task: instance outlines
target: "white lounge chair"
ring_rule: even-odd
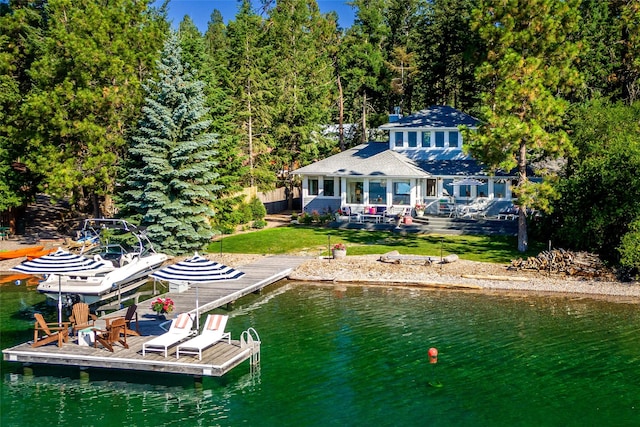
[[[169,329],[167,332],[144,343],[143,343],[142,351],[144,357],[147,352],[164,352],[164,356],[167,357],[169,348],[187,338],[192,334],[193,318],[187,313],[181,313],[178,317],[173,320]]]
[[[202,351],[207,348],[213,345],[224,338],[226,338],[228,343],[230,343],[230,333],[224,331],[228,319],[228,315],[213,315],[209,314],[207,318],[203,329],[200,335],[186,342],[179,345],[176,353],[176,357],[179,358],[181,353],[188,354],[198,355],[199,360],[202,360]]]

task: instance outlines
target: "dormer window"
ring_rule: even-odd
[[[435,147],[442,148],[445,146],[445,132],[441,131],[436,131],[435,134]]]
[[[422,132],[422,147],[430,147],[431,145],[431,132],[427,131],[426,132]]]
[[[459,147],[459,132],[457,131],[449,131],[449,147]]]
[[[403,132],[395,132],[395,146],[398,147],[402,147],[403,145]]]
[[[408,134],[408,144],[409,148],[417,148],[417,133],[414,131],[409,131]]]

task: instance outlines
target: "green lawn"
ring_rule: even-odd
[[[528,256],[534,256],[544,249],[544,245],[532,242],[529,251],[523,255],[517,251],[517,238],[507,236],[469,236],[447,235],[401,235],[397,233],[382,231],[341,230],[300,226],[286,226],[261,230],[249,233],[227,236],[210,244],[207,250],[211,253],[222,251],[227,253],[270,254],[303,253],[316,256],[327,255],[329,246],[341,242],[346,244],[348,255],[380,254],[395,250],[403,254],[428,255],[435,256],[455,254],[462,259],[477,261],[508,263],[513,259]]]

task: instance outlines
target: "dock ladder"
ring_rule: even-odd
[[[261,342],[257,331],[251,327],[242,333],[240,339],[241,348],[251,348],[251,355],[250,362],[252,370],[260,365],[260,346]]]

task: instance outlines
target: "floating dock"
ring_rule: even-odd
[[[257,332],[251,328],[229,343],[221,341],[203,351],[202,359],[187,355],[176,358],[175,353],[176,346],[172,347],[167,358],[162,354],[152,353],[142,356],[142,344],[165,331],[161,327],[162,323],[151,309],[150,299],[137,305],[138,325],[141,336],[127,336],[128,349],[115,342],[113,354],[98,344],[98,348],[79,344],[77,337],[73,337],[61,347],[51,344],[35,348],[28,342],[3,350],[4,361],[32,364],[45,364],[91,368],[161,372],[192,375],[196,377],[209,376],[222,376],[246,360],[250,360],[252,366],[259,364],[260,341]],[[239,279],[207,285],[179,289],[159,296],[171,298],[175,304],[174,314],[186,312],[200,315],[212,310],[229,304],[245,295],[259,291],[265,287],[289,276],[293,270],[306,259],[302,257],[282,256],[267,256],[253,263],[235,267],[246,274]],[[101,317],[120,317],[125,315],[126,308]],[[196,294],[199,307],[196,311]]]

